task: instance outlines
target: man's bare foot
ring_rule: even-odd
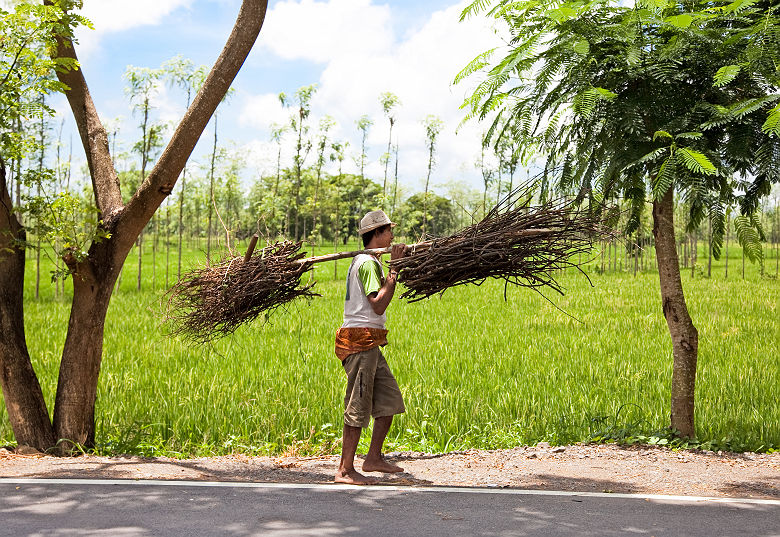
[[[383,457],[379,459],[366,459],[362,465],[362,470],[366,472],[400,473],[404,471],[402,467],[387,462]]]
[[[367,485],[376,483],[376,479],[362,475],[354,469],[347,470],[338,469],[333,482],[357,485]]]

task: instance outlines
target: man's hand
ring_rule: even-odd
[[[367,298],[374,312],[378,315],[382,315],[388,306],[393,296],[399,272],[391,267],[387,277],[379,291],[376,293],[371,293]],[[408,252],[408,248],[404,243],[393,245],[391,251],[391,261],[400,259],[406,256]]]
[[[402,243],[392,245],[391,256],[391,261],[402,258],[406,256],[408,252],[408,247]]]

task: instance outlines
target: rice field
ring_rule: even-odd
[[[404,393],[408,412],[396,418],[388,438],[387,450],[445,451],[472,448],[500,448],[546,441],[556,444],[620,437],[657,439],[668,422],[672,361],[669,335],[661,312],[657,273],[625,271],[597,274],[595,264],[588,272],[592,286],[581,273],[560,274],[567,295],[543,297],[527,289],[507,289],[499,282],[453,289],[441,296],[414,305],[394,300],[388,312],[389,344],[384,351]],[[151,269],[145,269],[145,291],[135,292],[135,259],[128,258],[122,284],[109,309],[96,414],[98,452],[190,456],[232,453],[294,454],[328,453],[339,450],[345,377],[333,351],[333,334],[340,324],[347,261],[340,261],[336,280],[332,263],[316,267],[318,299],[297,303],[263,323],[259,321],[210,346],[192,347],[180,339],[167,336],[163,323],[164,254],[158,253],[157,291],[150,290]],[[762,451],[780,448],[780,314],[780,283],[773,276],[775,259],[767,248],[766,276],[760,278],[757,267],[748,263],[743,281],[739,256],[730,260],[728,280],[723,278],[723,260],[713,267],[712,279],[686,272],[683,279],[689,308],[700,337],[696,402],[698,439],[707,447]],[[49,284],[43,285],[41,298],[35,301],[33,264],[28,262],[26,325],[30,352],[52,412],[59,359],[67,324],[68,304],[54,299]],[[0,443],[12,443],[13,437],[4,408],[0,412]],[[192,250],[187,265],[203,256]],[[364,435],[360,449],[367,449],[368,435]]]

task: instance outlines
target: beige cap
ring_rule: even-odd
[[[390,220],[388,216],[381,210],[377,210],[367,213],[360,221],[359,233],[361,236],[367,232],[388,224],[395,226],[396,224]]]

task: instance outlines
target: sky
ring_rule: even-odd
[[[407,192],[423,190],[428,158],[422,120],[431,113],[443,120],[431,182],[436,189],[451,181],[464,182],[481,191],[481,176],[475,167],[479,154],[481,126],[475,122],[458,127],[465,113],[458,108],[474,83],[453,85],[454,76],[476,55],[501,43],[486,17],[473,17],[462,23],[458,20],[466,1],[438,0],[271,0],[261,34],[233,85],[235,92],[219,112],[219,138],[246,155],[249,176],[274,172],[276,151],[270,140],[271,123],[287,123],[290,111],[282,108],[277,96],[281,91],[291,95],[301,86],[318,84],[312,103],[311,129],[316,132],[319,119],[327,113],[337,121],[331,137],[349,142],[351,158],[345,161],[345,171],[357,171],[355,160],[359,153],[360,134],[354,121],[366,114],[374,121],[367,138],[367,176],[381,181],[385,170],[379,158],[387,149],[389,126],[378,99],[382,92],[392,92],[400,98],[392,137],[399,147],[399,180]],[[217,57],[235,21],[240,4],[239,0],[85,0],[82,12],[95,27],[78,31],[76,50],[102,121],[119,121],[121,140],[138,138],[138,117],[133,117],[122,76],[128,66],[155,67],[178,54],[209,67]],[[163,86],[154,98],[155,113],[164,121],[178,121],[185,107],[181,95]],[[204,161],[214,134],[210,123],[192,158]],[[292,164],[292,140],[288,140],[282,163]],[[72,121],[64,99],[56,107]]]

